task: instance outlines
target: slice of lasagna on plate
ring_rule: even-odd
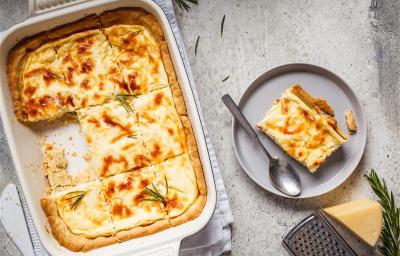
[[[301,86],[296,84],[286,90],[280,99],[278,99],[264,117],[256,126],[269,136],[273,140],[287,153],[292,157],[308,168],[309,172],[315,172],[325,161],[331,154],[347,141],[347,136],[339,127],[336,120],[329,114],[319,107],[318,100],[309,95]]]

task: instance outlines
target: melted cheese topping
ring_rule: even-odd
[[[163,203],[159,201],[149,201],[143,200],[150,196],[144,191],[146,187],[152,188],[155,178],[153,167],[146,167],[139,170],[114,176],[107,179],[102,182],[102,186],[105,193],[106,202],[110,205],[110,210],[113,222],[117,231],[129,229],[142,225],[148,225],[158,220],[167,218],[166,212]],[[160,187],[159,183],[154,185]]]
[[[197,186],[196,177],[192,166],[188,154],[184,154],[170,159],[162,163],[155,166],[156,181],[158,184],[162,184],[159,189],[162,194],[167,194],[166,199],[167,202],[166,207],[169,218],[172,218],[180,215],[186,211],[195,200],[199,194]],[[165,179],[168,183],[168,194],[166,191]]]
[[[65,79],[69,86],[68,89],[72,91],[75,96],[76,104],[80,107],[84,107],[103,103],[111,94],[121,92],[126,92],[127,88],[122,77],[110,46],[105,35],[99,30],[92,30],[78,33],[57,42],[56,50],[61,61],[61,68]]]
[[[71,231],[72,233],[89,238],[94,238],[100,236],[106,236],[114,234],[114,226],[111,221],[111,217],[107,209],[106,203],[102,191],[101,191],[99,182],[92,182],[58,193],[54,195],[60,216]],[[85,193],[78,204],[76,202],[82,193]]]
[[[179,117],[176,111],[173,100],[171,91],[169,87],[163,89],[157,90],[145,95],[140,96],[134,100],[134,108],[139,117],[139,127],[143,140],[152,163],[158,163],[166,159],[180,154],[184,152],[186,143],[184,131]]]
[[[138,121],[137,116],[133,112],[129,112],[117,101],[113,101],[106,104],[82,109],[78,111],[78,117],[88,143],[90,147],[90,151],[92,158],[90,162],[98,172],[99,177],[109,176],[136,168],[140,168],[149,164],[149,158],[146,152],[138,127]]]
[[[139,94],[144,93],[167,86],[168,84],[168,78],[164,68],[159,46],[149,31],[145,27],[136,25],[116,25],[105,29],[105,32],[112,46],[119,65],[121,67],[124,78],[127,82],[131,91]]]
[[[291,156],[303,164],[312,172],[316,171],[326,159],[330,155],[347,140],[343,138],[328,124],[327,119],[315,109],[309,107],[295,95],[291,93],[287,90],[282,97],[267,113],[264,119],[256,125],[260,129],[277,142],[277,144]]]
[[[58,116],[67,111],[74,109],[74,104],[72,95],[67,92],[61,92],[60,88],[66,88],[67,86],[63,78],[62,70],[60,68],[60,61],[55,50],[51,44],[46,44],[35,51],[28,56],[23,69],[21,81],[21,95],[24,114],[31,121],[39,120],[54,116]]]
[[[29,121],[35,121],[56,118],[67,112],[84,107],[103,103],[108,96],[116,92],[126,92],[127,87],[123,81],[122,75],[114,58],[112,50],[104,34],[99,30],[91,30],[72,35],[68,37],[45,44],[41,47],[28,55],[27,59],[22,72],[22,99],[23,111]]]
[[[99,30],[92,30],[74,34],[68,37],[48,43],[29,54],[22,73],[22,98],[23,108],[29,121],[35,121],[56,118],[66,112],[77,111],[78,118],[90,149],[90,170],[95,169],[102,180],[87,183],[53,194],[61,217],[72,233],[89,238],[112,235],[116,232],[150,224],[157,221],[181,215],[191,206],[198,196],[196,177],[186,150],[186,137],[180,118],[175,109],[171,90],[168,86],[168,78],[165,71],[159,46],[149,31],[144,26],[126,25],[117,25],[105,29],[105,35]],[[118,101],[110,98],[119,93],[139,94],[138,98],[130,98],[126,100],[132,111]],[[147,189],[157,190],[163,195],[165,200],[153,200]]]

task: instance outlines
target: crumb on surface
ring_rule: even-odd
[[[77,152],[66,153],[64,149],[53,144],[47,143],[44,146],[44,156],[43,169],[43,174],[47,177],[48,187],[46,191],[50,194],[55,191],[59,191],[64,189],[68,187],[84,183],[96,179],[96,172],[91,168],[87,168],[76,175],[71,175],[67,170],[68,163],[66,158],[66,154],[70,154],[75,157],[79,156]]]
[[[357,131],[357,126],[355,118],[352,111],[350,110],[345,113],[346,124],[348,129],[350,132],[350,134],[355,134]]]

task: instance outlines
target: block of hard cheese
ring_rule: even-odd
[[[381,232],[383,220],[382,214],[382,210],[381,205],[377,202],[373,200],[367,199],[360,199],[355,201],[354,201],[323,209],[323,211],[336,220],[341,223],[363,240],[371,246],[375,246],[375,245],[379,238]]]

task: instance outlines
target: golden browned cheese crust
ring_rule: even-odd
[[[21,100],[21,83],[22,79],[21,74],[26,59],[28,54],[42,45],[47,41],[47,37],[46,32],[44,32],[25,39],[20,42],[10,51],[8,55],[7,66],[7,70],[8,82],[10,90],[12,97],[14,109],[15,114],[18,120],[25,121],[27,117],[23,115]]]
[[[106,35],[105,30],[109,27],[116,25],[141,25],[151,32],[159,48],[173,101],[172,106],[176,110],[177,122],[181,127],[184,134],[182,140],[182,150],[159,163],[161,165],[173,158],[184,156],[190,164],[192,175],[196,180],[197,186],[194,200],[177,216],[167,217],[154,222],[141,225],[125,230],[116,231],[110,236],[99,236],[95,238],[90,238],[73,233],[63,218],[56,200],[53,195],[75,186],[91,180],[104,178],[91,176],[83,179],[68,176],[66,169],[66,162],[62,151],[54,148],[48,148],[46,160],[44,164],[44,170],[50,186],[52,195],[41,199],[41,206],[47,217],[53,235],[61,245],[72,251],[79,252],[85,252],[97,248],[139,237],[146,236],[195,219],[201,214],[207,200],[207,187],[194,133],[186,109],[185,102],[173,65],[161,25],[154,16],[139,8],[122,8],[102,13],[98,15],[90,15],[82,19],[33,36],[20,42],[9,52],[7,69],[8,79],[16,117],[23,122],[29,121],[22,108],[21,83],[24,64],[30,53],[47,43],[62,39],[75,34],[91,30],[100,29],[102,34]],[[59,117],[61,114],[46,120],[50,120]],[[164,90],[158,88],[154,90]]]

